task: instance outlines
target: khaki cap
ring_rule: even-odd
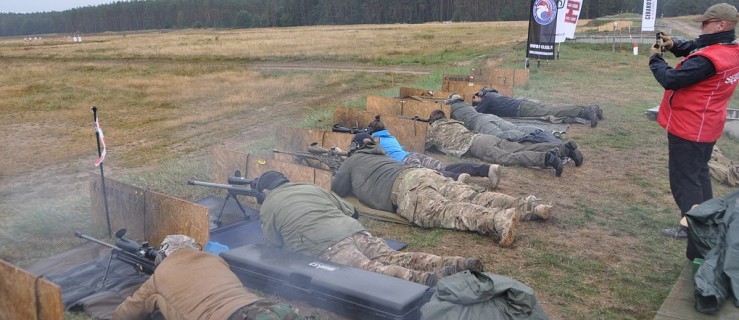
[[[715,19],[732,22],[737,22],[739,17],[738,16],[736,7],[732,5],[725,3],[720,3],[712,6],[707,9],[703,15],[698,17],[693,20],[699,22]]]

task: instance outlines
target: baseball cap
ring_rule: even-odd
[[[704,14],[694,19],[694,21],[699,22],[716,19],[733,22],[737,22],[739,17],[738,16],[736,7],[727,3],[720,3],[712,6],[707,9]]]

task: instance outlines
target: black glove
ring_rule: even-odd
[[[662,51],[669,51],[674,46],[674,42],[673,41],[669,35],[663,32],[659,32],[658,34],[660,38],[658,41],[660,46],[662,49]]]

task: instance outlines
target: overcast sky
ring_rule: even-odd
[[[96,5],[117,2],[114,0],[2,0],[0,3],[0,12],[6,13],[10,12],[13,13],[26,13],[50,11],[62,11],[79,7],[92,6]]]

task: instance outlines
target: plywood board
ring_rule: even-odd
[[[376,96],[371,95],[367,97],[367,112],[384,116],[393,115],[416,116],[423,118],[428,118],[430,112],[436,109],[442,109],[448,114],[450,110],[449,106],[444,104],[443,100],[420,100],[404,98],[395,98]]]
[[[138,241],[147,241],[154,245],[158,245],[165,236],[171,234],[186,234],[203,243],[207,243],[209,231],[209,225],[208,208],[200,205],[140,188],[106,177],[105,181],[111,225],[111,229],[113,233],[122,228],[127,228],[126,237]],[[96,174],[91,174],[90,183],[92,220],[98,225],[106,226],[105,212],[100,177]]]
[[[366,102],[366,111],[373,114],[392,115],[402,115],[403,105],[406,99],[401,99],[397,98],[369,95]]]
[[[209,208],[198,204],[151,191],[146,191],[146,214],[145,235],[144,239],[153,244],[159,244],[163,240],[165,236],[173,234],[183,234],[191,237],[204,248],[209,239],[209,231],[210,225],[209,212]]]
[[[402,98],[409,98],[421,101],[438,100],[442,101],[448,98],[451,93],[447,91],[433,90],[419,88],[415,88],[401,87],[399,97]]]
[[[445,81],[442,85],[442,90],[452,92],[460,95],[463,99],[469,103],[471,103],[473,95],[478,92],[481,87],[485,86],[489,86],[488,84],[479,82],[459,81]]]
[[[134,239],[145,239],[145,196],[146,190],[116,180],[109,177],[105,177],[105,194],[107,195],[108,213],[110,220],[111,233],[115,233],[119,229],[124,228],[128,229],[128,236]],[[107,228],[106,214],[103,187],[101,176],[97,173],[90,173],[90,182],[91,216],[94,223]]]
[[[528,69],[509,69],[493,67],[485,67],[483,68],[472,69],[472,74],[477,76],[476,81],[489,84],[497,89],[498,86],[515,87],[522,87],[528,84],[530,72]]]
[[[315,142],[322,143],[325,131],[299,128],[285,127],[277,127],[275,131],[276,142],[275,149],[287,151],[307,151],[310,143]]]
[[[0,318],[5,319],[43,319],[60,320],[64,319],[64,310],[62,302],[61,288],[57,285],[43,278],[34,275],[3,260],[0,260]]]
[[[211,178],[213,182],[223,184],[227,183],[227,179],[234,174],[236,170],[239,170],[243,175],[246,171],[247,156],[245,153],[241,153],[221,148],[215,147],[212,152],[214,160],[213,163],[213,169]]]
[[[374,120],[374,114],[358,109],[338,106],[334,108],[333,118],[333,122],[338,125],[343,127],[350,128],[357,128],[362,129],[366,128],[368,124]]]
[[[404,146],[405,150],[422,153],[424,152],[425,142],[425,137],[428,127],[427,123],[393,117],[387,117],[381,116],[381,120],[392,135],[395,136],[399,143]],[[350,109],[340,115],[350,119],[365,119],[369,118],[374,119],[374,114],[366,111],[362,111],[354,109]],[[395,107],[387,107],[391,109]]]

